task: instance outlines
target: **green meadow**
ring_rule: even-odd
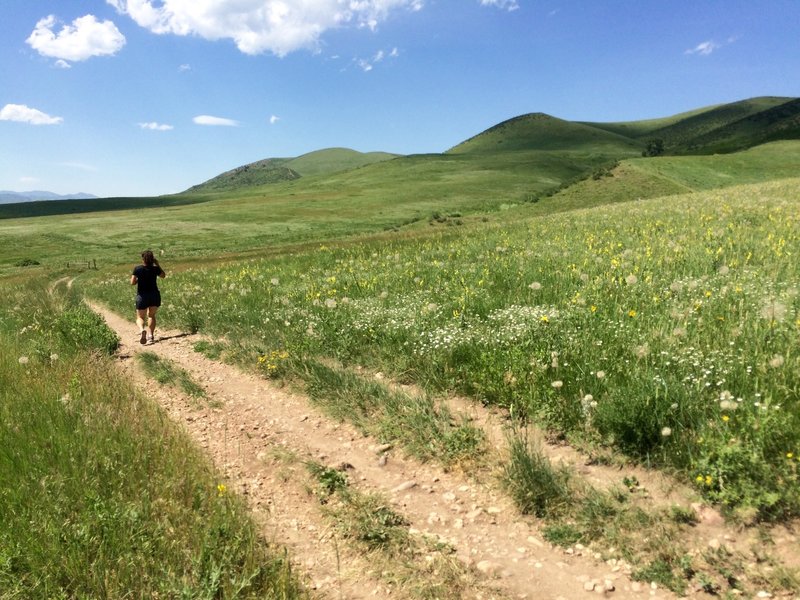
[[[85,295],[127,316],[132,310],[128,275],[141,249],[152,247],[167,270],[160,324],[216,337],[215,353],[271,379],[299,384],[337,418],[349,419],[365,432],[398,441],[421,460],[436,460],[448,467],[481,461],[482,435],[437,407],[435,399],[454,394],[507,410],[519,436],[512,440],[506,483],[522,512],[565,519],[559,531],[577,526],[562,509],[569,502],[559,474],[543,472],[520,432],[531,423],[597,457],[613,456],[668,471],[732,520],[745,524],[785,522],[800,516],[800,269],[797,258],[800,239],[800,144],[792,128],[796,101],[766,97],[647,122],[606,124],[572,123],[540,114],[514,118],[437,155],[363,155],[338,149],[247,165],[175,196],[0,205],[0,275],[12,293],[1,312],[2,439],[13,439],[0,453],[0,583],[26,597],[74,597],[133,586],[139,595],[206,597],[303,597],[281,554],[259,540],[240,501],[219,488],[214,471],[156,409],[115,375],[109,361],[117,341],[79,301]],[[355,374],[381,372],[393,381],[415,384],[425,395],[413,402]],[[666,143],[664,156],[642,157],[646,140],[661,135]],[[593,519],[574,538],[590,543],[602,534]],[[72,289],[47,286],[61,277],[76,277]],[[665,567],[670,577],[682,569],[679,557]],[[101,551],[87,551],[97,539],[109,540]],[[545,479],[553,497],[537,496]],[[94,580],[89,563],[107,575]],[[49,515],[31,528],[32,515]],[[714,154],[724,144],[738,152]],[[142,552],[160,559],[139,563]]]

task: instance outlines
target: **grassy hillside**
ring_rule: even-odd
[[[308,153],[288,161],[286,165],[303,176],[308,176],[340,172],[395,158],[399,155],[383,152],[375,152],[363,153],[345,148],[331,148]]]
[[[205,182],[190,188],[188,193],[211,192],[233,190],[245,187],[251,187],[298,179],[301,175],[287,166],[288,159],[274,158],[250,163],[225,172]]]
[[[687,152],[700,152],[704,153],[721,152],[731,152],[759,144],[775,140],[800,139],[800,99],[793,99],[745,117],[696,137],[687,148]]]
[[[191,193],[214,192],[225,192],[294,180],[304,176],[337,173],[393,158],[397,155],[382,152],[362,153],[344,148],[331,148],[308,153],[296,158],[271,158],[244,165],[221,174],[201,184],[194,186],[187,191]]]
[[[800,141],[783,141],[761,145],[742,152],[708,156],[667,156],[651,158],[638,158],[621,161],[617,167],[596,178],[589,178],[565,189],[545,200],[530,210],[551,212],[556,206],[561,210],[568,210],[682,193],[722,188],[745,183],[759,183],[777,179],[795,177],[800,171]]]
[[[449,154],[503,152],[526,150],[551,151],[561,151],[565,150],[625,154],[641,152],[641,145],[629,138],[591,126],[559,119],[543,113],[534,113],[517,117],[501,123],[471,138],[449,150]]]
[[[588,125],[640,140],[658,138],[664,140],[666,154],[687,153],[704,154],[742,150],[769,141],[781,139],[795,139],[799,136],[798,116],[800,112],[797,99],[785,97],[758,97],[731,103],[707,107],[665,118],[642,121],[614,123],[585,123]]]

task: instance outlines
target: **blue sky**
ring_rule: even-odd
[[[662,117],[704,106],[764,95],[800,96],[800,0],[224,0],[3,0],[0,27],[0,189],[91,193],[102,196],[143,196],[178,192],[236,166],[270,157],[290,157],[333,146],[405,154],[443,151],[501,121],[530,112],[543,112],[569,120],[616,121]]]

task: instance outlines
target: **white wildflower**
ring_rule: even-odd
[[[629,274],[625,279],[626,284],[631,285],[633,285],[637,283],[638,279],[635,274]]]
[[[769,362],[769,366],[772,368],[779,368],[784,365],[785,360],[783,356],[778,354],[772,357]]]
[[[604,371],[600,370],[602,371],[597,371],[596,374],[595,374],[598,379],[602,379],[605,378],[606,374],[605,371]]]
[[[563,386],[563,382],[560,380],[556,380],[551,383],[551,385],[553,388],[558,390],[559,389]]]
[[[670,427],[663,427],[661,431],[661,436],[666,438],[672,435],[672,431]]]
[[[539,281],[534,281],[528,285],[528,288],[532,290],[533,291],[537,291],[542,289],[542,285]]]
[[[27,365],[29,362],[29,357],[25,356],[20,356],[18,360],[19,364],[22,365]]]

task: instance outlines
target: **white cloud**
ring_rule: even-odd
[[[39,182],[39,179],[35,177],[27,176],[23,176],[19,178],[19,182],[22,184],[27,185],[34,184]]]
[[[224,118],[206,115],[202,115],[194,117],[193,122],[198,125],[217,126],[226,126],[235,127],[239,125],[239,122],[231,119]]]
[[[271,115],[269,119],[269,123],[273,125],[277,123],[280,119],[279,117],[275,115]]]
[[[517,0],[480,0],[480,4],[483,6],[493,6],[501,9],[505,9],[509,11],[513,11],[519,9],[519,5]]]
[[[40,20],[26,42],[41,55],[59,59],[63,61],[82,61],[95,56],[107,56],[116,54],[125,44],[125,38],[113,23],[107,20],[101,23],[92,15],[88,15],[75,19],[71,25],[64,25],[57,34],[53,31],[56,24],[56,17],[51,15]]]
[[[695,47],[691,49],[687,49],[684,54],[692,54],[709,55],[713,52],[722,46],[711,40],[702,42]]]
[[[158,131],[168,131],[174,129],[173,125],[164,124],[160,124],[156,122],[146,122],[144,123],[139,123],[139,126],[143,129]]]
[[[301,49],[317,49],[321,36],[328,30],[351,25],[375,29],[379,23],[387,19],[392,11],[400,9],[420,11],[425,3],[421,0],[288,0],[105,0],[121,13],[129,15],[139,25],[159,34],[196,35],[209,40],[232,39],[242,53],[251,54],[271,52],[279,56]]]
[[[400,55],[398,50],[396,47],[387,53],[385,50],[378,50],[370,59],[355,59],[355,63],[365,72],[371,71],[377,63],[381,62],[388,57],[389,58],[396,58]]]
[[[191,66],[188,64],[183,64],[179,66],[179,71],[181,72],[185,72],[191,70]]]
[[[43,112],[25,105],[11,104],[6,104],[0,111],[0,120],[22,122],[37,125],[48,125],[59,124],[63,122],[63,117],[53,117]]]
[[[73,169],[89,172],[97,172],[98,168],[96,166],[84,163],[76,162],[62,162],[57,164],[61,166]]]
[[[67,62],[62,59],[60,59],[55,62],[55,66],[62,69],[70,69],[71,65]]]

